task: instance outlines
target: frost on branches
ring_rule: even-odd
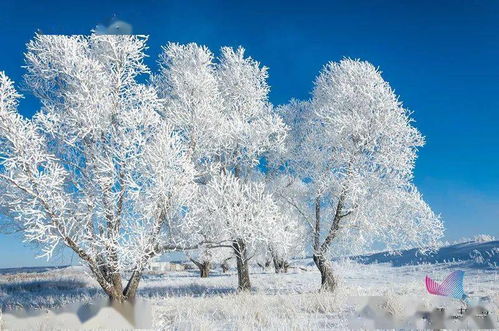
[[[159,94],[165,99],[162,113],[182,134],[188,142],[195,162],[198,167],[216,164],[220,167],[233,171],[237,168],[238,175],[244,175],[255,166],[263,155],[283,148],[286,127],[280,117],[275,114],[268,100],[269,87],[267,83],[267,69],[251,58],[244,56],[244,49],[240,48],[236,50],[228,47],[222,47],[220,56],[216,60],[210,50],[205,47],[194,44],[182,45],[171,43],[165,47],[160,59],[161,72],[154,76],[153,82]]]
[[[208,277],[212,269],[217,265],[219,265],[223,273],[227,272],[229,268],[229,262],[234,259],[232,247],[225,245],[218,244],[217,247],[208,243],[204,243],[206,244],[201,244],[199,248],[194,250],[186,250],[185,253],[188,259],[199,269],[201,278]],[[200,242],[205,242],[206,238],[204,236],[205,240],[201,239]]]
[[[160,73],[153,76],[153,85],[157,88],[158,94],[163,100],[161,113],[182,135],[188,144],[193,161],[200,167],[209,159],[217,156],[224,138],[220,125],[222,125],[221,98],[216,77],[215,67],[213,61],[214,57],[210,50],[205,47],[194,44],[181,45],[170,43],[163,48],[163,52],[160,56]]]
[[[344,248],[358,247],[357,252],[377,245],[378,249],[383,245],[389,248],[404,247],[420,247],[434,244],[443,235],[443,226],[438,216],[433,213],[412,183],[413,169],[416,157],[417,148],[423,145],[424,140],[418,130],[411,125],[410,113],[402,105],[388,83],[383,80],[379,71],[367,62],[345,59],[338,63],[330,63],[325,66],[315,82],[312,99],[304,102],[293,101],[279,110],[292,128],[289,135],[289,159],[290,167],[299,180],[303,180],[311,186],[308,202],[314,205],[311,242],[314,261],[321,273],[323,290],[333,290],[336,285],[329,260],[330,251],[340,252]],[[306,215],[307,211],[299,209]]]
[[[32,119],[23,118],[17,111],[19,95],[5,74],[0,74],[0,206],[2,213],[15,223],[12,229],[22,229],[26,241],[42,246],[42,255],[49,258],[58,246],[68,246],[79,256],[108,295],[115,300],[124,301],[134,297],[143,271],[150,259],[166,250],[197,249],[188,255],[199,264],[201,275],[208,275],[210,264],[217,261],[226,267],[229,251],[236,259],[240,291],[250,289],[249,264],[255,256],[273,260],[277,272],[286,270],[289,260],[311,246],[314,260],[321,273],[323,289],[332,290],[336,283],[329,260],[331,254],[357,253],[373,247],[391,249],[432,245],[442,236],[443,226],[411,182],[417,150],[425,141],[413,124],[409,114],[378,70],[368,63],[349,59],[326,65],[316,80],[312,98],[307,101],[293,101],[275,110],[268,99],[267,68],[245,54],[243,49],[222,48],[218,57],[205,47],[194,44],[167,44],[160,57],[160,71],[154,76],[143,62],[147,38],[140,36],[38,36],[27,45],[25,82],[43,106]],[[151,78],[151,83],[143,83],[143,76]]]
[[[198,223],[197,238],[190,241],[209,243],[204,249],[208,249],[214,245],[233,247],[237,262],[240,289],[250,289],[248,262],[251,254],[247,252],[257,240],[267,242],[270,232],[263,231],[262,225],[271,226],[261,220],[263,215],[243,217],[236,216],[245,208],[256,208],[262,204],[259,183],[253,183],[251,179],[261,158],[268,154],[283,150],[286,126],[268,101],[267,69],[251,58],[244,56],[244,49],[222,48],[220,56],[216,59],[207,48],[193,44],[182,45],[170,43],[165,47],[160,59],[161,72],[152,80],[164,100],[162,114],[181,134],[188,143],[193,162],[199,174],[196,181],[200,186],[201,194],[199,199],[198,218],[203,220]],[[265,196],[268,206],[264,210],[271,208],[268,220],[276,217],[271,211],[274,205],[272,200]],[[213,217],[212,213],[225,210],[228,214],[222,218]],[[214,205],[213,196],[217,196],[219,205]],[[238,199],[239,203],[235,203],[230,199]],[[202,268],[203,264],[197,266]]]
[[[186,212],[194,186],[194,169],[181,139],[158,115],[162,104],[153,88],[137,82],[137,76],[148,73],[148,69],[143,63],[146,38],[138,36],[56,36],[38,35],[28,45],[26,83],[40,100],[42,108],[31,120],[21,117],[16,110],[18,95],[7,77],[0,73],[0,141],[1,147],[0,202],[8,211],[8,215],[25,229],[25,240],[42,245],[43,256],[50,257],[57,246],[64,245],[70,248],[83,260],[106,293],[115,300],[123,301],[134,297],[143,270],[150,259],[166,248],[180,245],[175,241],[175,234],[183,220],[190,216]],[[123,272],[130,272],[131,276],[125,284],[122,278]]]
[[[288,175],[283,170],[273,169],[271,165],[275,165],[276,159],[268,157],[268,170],[265,175],[266,191],[271,194],[278,207],[281,216],[273,227],[278,230],[271,236],[268,250],[260,258],[266,262],[266,258],[270,258],[276,273],[286,272],[290,266],[290,260],[296,257],[303,256],[307,246],[307,237],[309,229],[307,229],[305,219],[309,221],[308,216],[300,212],[307,210],[306,194],[308,193],[308,186],[300,180]],[[278,155],[279,160],[282,160],[281,155]]]
[[[283,228],[278,226],[282,216],[271,195],[265,192],[265,185],[261,182],[244,181],[231,173],[222,173],[213,177],[208,184],[204,186],[200,198],[200,211],[201,215],[197,224],[204,230],[199,232],[208,239],[212,238],[232,249],[236,259],[238,274],[238,290],[247,290],[251,288],[249,273],[249,261],[263,249],[267,248],[272,242],[272,237],[284,238],[283,234],[279,232]],[[286,242],[280,242],[282,249],[286,249]]]

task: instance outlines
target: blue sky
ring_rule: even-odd
[[[249,54],[270,68],[271,100],[274,104],[286,103],[290,98],[308,98],[314,78],[325,63],[347,57],[367,60],[380,67],[407,107],[414,111],[415,124],[427,138],[427,143],[420,153],[415,172],[415,181],[426,199],[437,213],[441,214],[447,228],[447,239],[452,240],[480,233],[499,235],[499,1],[446,1],[373,0],[359,1],[247,1],[243,3],[236,1],[125,1],[5,1],[0,4],[0,68],[19,84],[21,80],[25,44],[38,29],[46,34],[86,34],[99,23],[104,23],[113,16],[132,24],[134,33],[150,35],[148,63],[154,68],[160,47],[169,41],[203,43],[215,51],[222,46],[244,46]],[[34,260],[35,252],[22,244],[19,237],[0,235],[1,252],[0,267],[47,264],[44,260]],[[20,108],[23,115],[30,116],[37,110],[37,102],[27,94]],[[70,253],[48,264],[68,262]]]

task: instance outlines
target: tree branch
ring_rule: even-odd
[[[326,252],[328,250],[331,243],[334,238],[336,237],[339,226],[340,220],[346,216],[341,214],[344,205],[345,193],[343,192],[340,196],[336,209],[332,224],[328,234],[326,238],[320,247],[320,251],[322,252]],[[351,211],[347,213],[345,214],[348,215]]]

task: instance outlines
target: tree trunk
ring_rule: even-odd
[[[237,261],[238,277],[238,290],[241,291],[249,291],[251,288],[251,286],[249,274],[249,270],[248,261],[245,259],[240,258],[242,257],[236,257]]]
[[[135,298],[142,274],[142,272],[138,271],[133,271],[132,275],[128,282],[128,283],[123,292],[123,296],[125,301],[133,301]]]
[[[207,278],[209,276],[210,268],[210,262],[206,262],[206,261],[202,263],[201,263],[199,268],[200,270],[200,277],[203,278]]]
[[[325,255],[326,251],[329,247],[329,243],[326,244],[326,242],[321,245],[320,241],[321,225],[321,197],[320,195],[316,197],[315,206],[315,218],[314,241],[313,247],[314,249],[313,260],[319,270],[321,274],[321,291],[325,291],[330,292],[334,291],[336,287],[336,281],[334,277],[332,266],[330,261],[326,260]],[[334,236],[336,232],[332,232],[332,235],[330,232],[326,241]],[[335,224],[336,220],[336,216],[333,222],[332,230],[334,231],[337,224]],[[338,207],[336,213],[338,216]]]
[[[240,239],[234,241],[233,246],[235,252],[237,265],[238,277],[238,291],[247,291],[251,290],[251,286],[249,274],[249,265],[247,256],[246,247],[244,241]]]
[[[275,273],[287,273],[289,265],[289,263],[283,259],[280,258],[274,255],[273,260],[275,271]]]
[[[108,296],[111,301],[124,302],[125,300],[122,289],[116,286],[120,282],[113,283],[111,278],[107,270],[108,270],[106,266],[102,265],[98,266],[90,262],[88,265],[93,274],[96,278],[97,281],[101,287]],[[115,278],[120,277],[122,275],[118,274],[113,276]]]
[[[211,262],[210,261],[206,261],[200,262],[192,258],[190,258],[191,262],[193,262],[200,271],[200,277],[203,278],[207,278],[209,275],[211,264]]]
[[[121,279],[121,275],[117,274],[113,275],[113,278],[116,279],[116,283],[106,284],[101,284],[101,286],[108,296],[111,301],[114,302],[122,303],[126,301],[134,301],[138,287],[142,274],[142,273],[138,271],[134,271],[131,276],[124,291],[121,286],[122,282]]]
[[[222,262],[221,266],[223,274],[224,273],[225,273],[229,270],[229,266],[228,261],[231,259],[229,258],[227,259],[226,259]]]
[[[128,282],[126,287],[123,291],[122,284],[122,278],[120,272],[110,272],[110,268],[106,265],[104,260],[98,258],[94,260],[74,242],[70,237],[65,238],[67,246],[71,248],[81,259],[85,261],[101,287],[108,296],[111,301],[116,302],[123,302],[132,300],[135,298],[137,289],[142,275],[142,270],[133,272],[131,277]],[[151,258],[152,256],[146,256],[146,258]]]
[[[332,292],[335,290],[337,284],[333,273],[333,269],[330,261],[326,260],[323,254],[314,254],[313,259],[315,263],[321,274],[321,291]]]
[[[116,290],[119,293],[123,293],[123,289],[122,280],[121,276],[119,272],[114,271],[112,275],[111,273],[111,279],[113,286]]]
[[[263,264],[261,263],[257,263],[258,266],[264,271],[270,266],[271,262],[270,260],[266,260]]]
[[[113,286],[109,289],[104,289],[110,300],[110,301],[115,302],[125,302],[126,300],[126,298],[123,293]]]

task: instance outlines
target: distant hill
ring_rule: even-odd
[[[353,259],[361,263],[367,264],[376,263],[390,263],[395,267],[399,266],[423,264],[430,264],[450,262],[461,262],[468,267],[482,269],[499,269],[499,240],[480,242],[473,241],[465,242],[442,247],[435,251],[424,254],[418,249],[413,249],[403,250],[396,252],[384,252],[368,255],[356,256]]]
[[[70,266],[46,266],[44,267],[30,267],[10,268],[0,268],[0,274],[8,274],[27,273],[37,273],[44,272],[56,269],[63,269],[68,267]]]

